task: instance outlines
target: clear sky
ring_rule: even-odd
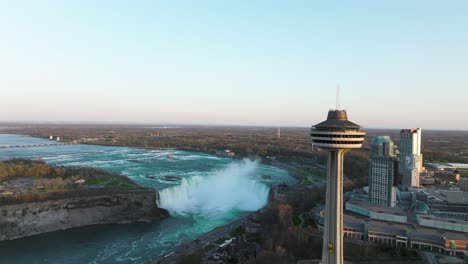
[[[73,121],[262,125],[285,126],[309,126],[325,118],[327,110],[334,107],[336,86],[340,84],[342,95],[342,105],[347,109],[351,120],[366,127],[379,128],[419,127],[441,129],[468,129],[468,1],[432,1],[428,0],[396,1],[297,1],[188,1],[118,1],[114,0],[42,1],[0,0],[0,121]]]

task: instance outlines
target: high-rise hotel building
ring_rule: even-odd
[[[423,169],[423,157],[421,153],[421,128],[415,129],[405,129],[401,130],[400,135],[400,147],[399,160],[400,166],[399,168],[402,175],[403,176],[402,183],[404,187],[419,187],[419,183],[420,175]]]
[[[371,152],[369,164],[369,200],[375,204],[388,207],[394,207],[396,203],[397,188],[393,186],[394,184],[394,178],[396,169],[396,157],[394,153],[394,142],[387,136],[378,136],[373,141],[371,145]]]

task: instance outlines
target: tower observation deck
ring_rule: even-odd
[[[315,125],[311,129],[311,136],[312,144],[328,152],[327,178],[326,197],[326,213],[324,226],[323,243],[322,264],[343,264],[343,163],[344,153],[351,149],[356,149],[361,147],[365,137],[365,133],[360,126],[348,120],[346,110],[329,110],[327,120]]]

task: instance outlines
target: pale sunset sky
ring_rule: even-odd
[[[341,87],[342,106],[347,109],[351,120],[367,128],[383,128],[468,129],[468,1],[338,1],[201,1],[126,1],[106,0],[54,1],[0,1],[0,121],[43,122],[111,122],[238,125],[307,126],[324,120],[328,109],[334,108],[337,84]]]

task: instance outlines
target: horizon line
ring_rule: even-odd
[[[49,124],[60,125],[60,124],[67,125],[122,125],[145,126],[176,126],[209,127],[245,127],[268,128],[309,128],[313,126],[312,122],[310,126],[294,125],[279,126],[277,125],[259,125],[237,124],[220,124],[198,123],[168,123],[146,122],[113,121],[107,121],[109,122],[101,121],[4,121],[0,120],[0,125],[5,124],[11,124],[34,125],[45,125]],[[430,128],[426,128],[422,127],[423,130],[428,131],[468,131],[468,129],[448,129]],[[408,128],[396,127],[365,127],[365,129],[376,130],[382,129],[385,130],[397,130],[406,129]]]

